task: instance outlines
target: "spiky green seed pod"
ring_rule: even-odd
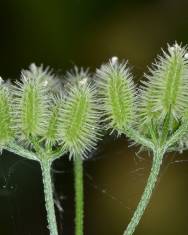
[[[112,131],[116,130],[120,134],[126,131],[127,128],[133,123],[135,112],[135,88],[132,77],[126,63],[118,63],[117,58],[113,57],[109,63],[105,64],[99,69],[97,71],[97,84],[99,91],[100,100],[103,118],[102,119],[105,124],[106,122],[106,128],[112,130]]]
[[[83,158],[86,157],[88,152],[95,148],[99,136],[98,133],[98,117],[96,100],[96,96],[94,87],[87,83],[86,77],[83,77],[83,79],[77,80],[73,83],[71,82],[67,88],[67,94],[64,98],[64,102],[61,108],[58,128],[59,134],[59,138],[66,150],[70,152],[70,157],[74,157],[79,156]],[[70,77],[70,81],[75,78],[73,73]]]
[[[173,125],[181,119],[185,112],[188,107],[188,61],[187,52],[185,47],[183,48],[176,43],[172,46],[168,46],[168,51],[166,52],[163,51],[163,55],[158,57],[158,59],[150,70],[150,74],[145,76],[148,80],[143,82],[141,89],[139,117],[141,122],[147,124],[152,120],[156,121],[163,122],[165,118],[170,111]]]
[[[51,97],[49,96],[49,92],[51,88],[48,83],[50,79],[46,70],[43,71],[40,66],[37,71],[37,67],[31,64],[30,71],[22,71],[21,81],[16,81],[16,85],[13,87],[14,97],[15,95],[14,102],[14,107],[15,127],[17,135],[21,140],[30,140],[30,137],[39,137],[43,136],[46,130],[48,125],[49,115],[49,106],[51,101]]]
[[[1,78],[0,79],[0,149],[1,149],[10,142],[13,138],[13,133],[12,126],[13,128],[12,117],[12,98],[8,88]]]
[[[58,121],[61,105],[62,107],[62,97],[53,97],[52,103],[50,109],[50,116],[48,124],[47,129],[44,135],[44,138],[46,142],[46,144],[48,144],[52,146],[57,142],[58,138]]]

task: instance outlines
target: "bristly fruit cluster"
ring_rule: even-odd
[[[70,73],[64,84],[59,80],[47,69],[43,69],[43,66],[38,67],[33,63],[28,70],[22,71],[21,77],[20,81],[16,81],[14,85],[7,85],[2,81],[0,85],[0,130],[0,146],[9,145],[9,143],[15,142],[26,147],[40,155],[43,149],[47,154],[52,154],[54,149],[62,149],[70,153],[71,158],[78,156],[84,158],[88,152],[95,148],[97,140],[99,139],[99,118],[95,87],[90,81],[89,74],[77,69],[75,74]]]
[[[149,74],[145,75],[146,79],[147,80],[141,81],[141,85],[136,92],[132,77],[126,63],[119,63],[115,57],[107,64],[103,65],[97,72],[97,84],[103,119],[107,129],[116,130],[119,134],[124,133],[128,136],[131,136],[130,130],[131,128],[136,129],[142,135],[155,141],[161,139],[165,141],[167,137],[175,131],[188,116],[188,56],[186,47],[182,47],[176,43],[172,46],[168,46],[168,52],[163,51],[163,55],[158,57],[158,58],[149,71]]]
[[[101,124],[108,130],[115,131],[119,134],[123,133],[132,138],[130,132],[131,128],[136,129],[147,138],[159,138],[163,129],[168,129],[167,136],[174,132],[181,124],[182,120],[187,120],[188,114],[188,56],[186,47],[182,47],[176,43],[172,46],[168,46],[168,52],[163,51],[163,55],[159,57],[153,65],[142,84],[137,91],[133,81],[133,77],[128,67],[127,62],[120,63],[115,56],[108,63],[101,66],[96,73],[95,85],[88,72],[81,69],[75,68],[73,72],[67,73],[63,83],[48,69],[31,64],[29,70],[23,70],[20,81],[16,81],[14,85],[11,86],[1,81],[0,88],[0,98],[1,114],[0,125],[1,129],[0,140],[0,146],[6,145],[13,140],[36,149],[45,146],[50,151],[56,146],[61,146],[73,156],[79,155],[86,156],[88,151],[92,150],[96,145],[99,136],[99,117],[101,117]],[[182,146],[186,145],[185,135],[179,142]]]

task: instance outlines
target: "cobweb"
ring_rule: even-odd
[[[19,216],[21,220],[24,213],[21,213],[18,207],[15,202],[14,197],[18,189],[18,185],[14,177],[16,173],[20,168],[19,166],[22,164],[26,164],[28,167],[32,167],[32,165],[28,164],[26,159],[22,159],[15,161],[7,166],[5,158],[2,157],[0,161],[0,199],[6,200],[8,204],[8,210],[13,228],[17,229],[16,219],[15,216]],[[86,184],[87,184],[100,195],[109,199],[116,203],[117,207],[118,205],[122,208],[129,211],[129,212],[133,210],[126,201],[121,200],[118,196],[113,194],[112,191],[113,191],[109,182],[104,185],[97,182],[94,176],[86,169],[84,172],[84,180]],[[173,155],[167,156],[163,167],[161,171],[160,177],[158,183],[159,184],[161,179],[167,171],[171,166],[184,164],[188,163],[188,159],[178,153],[174,153]],[[130,177],[130,180],[134,180],[134,178],[145,178],[147,172],[145,172],[145,166],[139,162],[146,158],[140,158],[140,156],[135,158],[134,170],[132,170],[128,173]],[[54,185],[54,198],[55,206],[59,214],[60,221],[63,220],[63,216],[64,212],[63,206],[65,197],[62,193],[60,195],[56,190]],[[59,170],[52,167],[52,175],[55,180],[56,174],[61,174],[63,178],[64,173],[68,173],[63,170]],[[31,235],[30,231],[23,231],[23,235]],[[15,207],[16,213],[14,212],[12,207]],[[97,161],[101,158],[93,159]],[[59,225],[61,228],[62,224]]]

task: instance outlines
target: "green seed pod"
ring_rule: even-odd
[[[133,123],[135,112],[135,106],[136,102],[135,97],[135,88],[132,77],[127,66],[127,63],[118,63],[117,58],[113,57],[111,61],[103,66],[97,70],[97,77],[98,79],[97,84],[99,91],[100,100],[102,112],[102,118],[104,123],[106,123],[106,129],[112,129],[112,131],[116,130],[120,134],[126,132],[126,129]]]
[[[8,86],[4,83],[2,79],[0,77],[0,149],[1,149],[6,145],[13,139],[12,120],[12,104],[11,102],[12,98],[9,91]]]
[[[163,123],[165,119],[169,112],[171,113],[171,118],[172,126],[178,125],[177,124],[184,114],[186,109],[188,108],[188,59],[186,51],[186,48],[181,48],[176,42],[172,47],[168,46],[168,52],[163,52],[163,56],[159,56],[152,69],[150,69],[150,75],[144,75],[148,79],[142,82],[140,99],[139,118],[142,121],[139,123],[145,124],[150,123],[152,119],[153,121]]]
[[[31,65],[30,71],[23,71],[22,73],[21,82],[16,80],[16,84],[13,88],[14,96],[15,96],[14,101],[14,111],[13,109],[15,120],[15,126],[16,132],[18,136],[21,140],[30,140],[30,137],[39,137],[43,136],[46,130],[48,125],[49,115],[49,107],[51,100],[50,94],[49,93],[51,88],[48,83],[51,78],[50,74],[48,78],[47,70],[42,70],[40,66],[37,71],[37,66]]]
[[[58,136],[58,129],[57,131],[58,126],[57,126],[60,110],[60,109],[62,105],[62,97],[58,97],[56,96],[54,97],[53,97],[51,106],[50,107],[50,116],[46,132],[44,135],[44,139],[46,140],[46,144],[48,144],[52,146],[57,142]]]
[[[61,108],[60,113],[58,128],[59,134],[59,138],[66,150],[70,152],[70,157],[75,157],[79,156],[83,158],[87,156],[87,152],[95,148],[97,140],[99,139],[98,130],[98,118],[95,91],[93,86],[87,82],[86,76],[82,76],[84,77],[80,77],[80,80],[76,80],[75,83],[70,82],[70,84],[66,86],[67,88],[67,94],[64,98],[64,101]],[[70,75],[70,81],[74,78],[74,74]]]

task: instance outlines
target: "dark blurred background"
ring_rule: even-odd
[[[4,78],[18,79],[20,75],[20,70],[27,67],[32,62],[39,64],[49,65],[60,74],[76,65],[86,67],[90,67],[92,71],[113,56],[117,56],[121,59],[128,59],[135,76],[135,81],[139,81],[147,70],[147,66],[154,60],[156,54],[160,53],[161,47],[166,47],[167,43],[180,42],[184,44],[188,43],[188,0],[128,0],[92,0],[4,0],[0,0],[0,75]],[[125,137],[119,138],[114,136],[105,138],[100,144],[97,151],[91,154],[89,159],[84,163],[85,171],[85,235],[118,235],[122,234],[131,217],[143,190],[150,170],[152,158],[145,152],[137,154],[138,148],[130,147]],[[37,163],[20,158],[5,151],[0,159],[0,235],[48,235],[40,168]],[[176,153],[165,157],[159,180],[151,202],[141,222],[134,235],[188,235],[188,153],[180,154]],[[59,234],[68,235],[74,235],[74,197],[72,164],[66,155],[53,164],[53,175],[55,186],[55,197],[57,205],[61,205],[63,209],[56,207],[58,222]]]

